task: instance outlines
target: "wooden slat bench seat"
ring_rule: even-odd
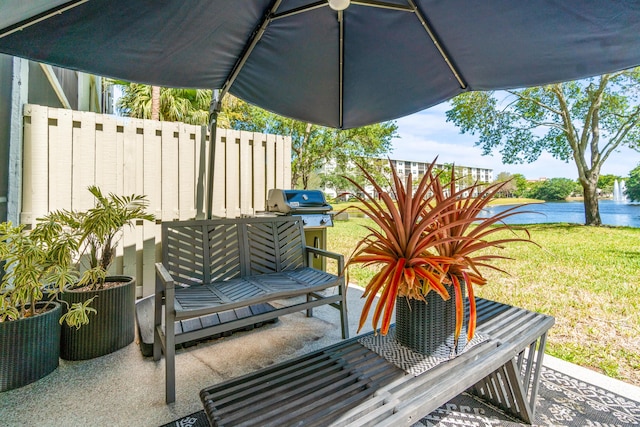
[[[536,397],[547,331],[555,323],[552,317],[478,298],[478,332],[489,338],[456,358],[445,362],[417,376],[410,375],[362,345],[354,338],[277,365],[203,389],[200,394],[209,422],[213,426],[410,426],[463,391],[471,392],[530,424],[534,418]]]
[[[178,335],[210,326],[243,318],[249,315],[257,315],[265,312],[274,310],[274,307],[266,303],[262,303],[215,314],[175,321],[174,327],[176,335]],[[138,328],[139,345],[142,355],[146,357],[153,357],[154,330],[154,295],[136,300],[136,324]],[[264,325],[278,322],[277,318],[271,320],[262,322],[257,322],[244,327],[226,331],[213,335],[176,344],[176,349],[191,347],[205,341],[222,337],[227,337],[238,331],[246,331],[261,327]]]
[[[306,246],[301,218],[293,216],[266,217],[168,222],[162,224],[163,262],[155,264],[157,275],[154,314],[154,359],[159,360],[163,351],[166,359],[166,403],[175,402],[175,345],[203,338],[274,319],[282,315],[305,310],[310,317],[313,307],[328,304],[340,311],[343,338],[349,338],[344,277],[332,274],[309,267],[311,256],[316,255],[336,259],[338,271],[343,271],[344,263],[342,255]],[[275,301],[279,302],[273,310],[253,311],[252,307]],[[176,321],[197,326],[192,328],[166,328],[162,325],[174,325]]]

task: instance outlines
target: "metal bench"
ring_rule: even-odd
[[[342,255],[306,246],[302,221],[296,216],[267,217],[169,222],[162,224],[162,263],[155,264],[157,273],[154,314],[154,337],[153,352],[154,360],[159,360],[163,351],[165,356],[166,382],[166,402],[175,402],[175,345],[203,338],[274,319],[282,315],[305,310],[310,317],[313,307],[328,304],[340,310],[343,338],[349,338],[344,277],[311,268],[311,256],[316,255],[336,259],[338,271],[343,271],[344,263]],[[274,300],[291,302],[270,311],[253,311],[251,307]],[[167,328],[163,325],[175,325],[177,320],[189,324],[189,328]],[[322,292],[333,288],[335,292]]]
[[[378,426],[410,426],[462,392],[468,391],[530,424],[534,420],[536,399],[547,331],[555,323],[552,317],[478,298],[478,332],[487,336],[487,340],[464,353],[417,376],[410,375],[359,343],[355,338],[271,367],[203,389],[200,394],[208,420],[212,426]]]

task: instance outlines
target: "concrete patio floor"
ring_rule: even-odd
[[[202,388],[326,346],[340,341],[339,312],[331,307],[322,307],[314,310],[314,318],[306,318],[302,312],[282,317],[279,322],[248,332],[237,333],[230,337],[211,341],[178,351],[176,361],[177,398],[174,404],[166,405],[164,399],[164,359],[156,363],[150,358],[143,357],[136,342],[115,353],[88,361],[72,362],[61,361],[60,367],[50,375],[25,387],[0,394],[0,425],[9,427],[18,426],[145,426],[156,427],[202,409],[198,393]],[[546,355],[545,365],[574,377],[640,402],[640,388],[618,381]],[[355,335],[362,305],[361,290],[351,287],[348,292],[348,298],[351,336]],[[372,329],[367,324],[366,333]]]

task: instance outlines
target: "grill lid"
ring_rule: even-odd
[[[267,210],[271,212],[290,213],[301,212],[312,213],[310,212],[322,213],[330,211],[333,208],[327,203],[323,192],[319,190],[294,190],[272,189],[268,191]]]

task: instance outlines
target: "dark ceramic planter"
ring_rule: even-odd
[[[53,309],[32,317],[9,322],[0,322],[0,392],[18,388],[40,379],[54,371],[59,366],[60,344],[60,326],[59,321],[62,311],[60,304],[53,302]],[[43,302],[37,306],[44,306]]]
[[[135,338],[135,279],[125,276],[112,276],[107,278],[107,282],[127,282],[124,285],[112,288],[94,291],[68,291],[63,293],[60,298],[70,304],[78,302],[83,303],[97,294],[97,298],[89,306],[96,309],[97,313],[89,315],[89,324],[83,326],[78,329],[63,324],[61,338],[61,358],[68,360],[85,360],[109,354],[130,344]]]
[[[462,329],[456,348],[454,350],[454,340],[456,319],[455,300],[453,286],[447,289],[451,296],[448,301],[443,300],[436,292],[429,292],[426,298],[427,302],[412,299],[408,300],[403,297],[398,297],[396,303],[396,340],[401,344],[419,353],[432,356],[447,358],[454,356],[462,352],[467,342],[467,313],[465,313]],[[465,286],[461,283],[463,291],[463,299],[465,292]]]

